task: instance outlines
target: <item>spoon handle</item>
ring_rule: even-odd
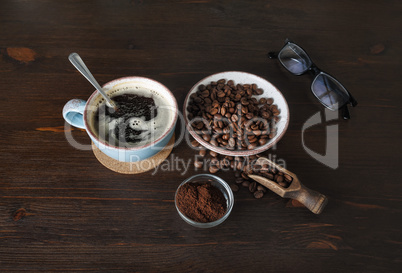
[[[81,57],[76,53],[71,53],[68,58],[70,61],[74,66],[101,94],[105,99],[109,107],[111,107],[115,108],[115,106],[113,102],[106,94],[102,89],[101,87],[85,64]]]

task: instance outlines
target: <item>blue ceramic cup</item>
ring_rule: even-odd
[[[178,115],[178,108],[176,99],[169,89],[160,83],[148,78],[134,77],[128,77],[120,78],[107,83],[102,87],[106,94],[111,97],[129,93],[137,94],[146,97],[152,97],[156,103],[158,113],[152,123],[152,129],[148,135],[148,139],[139,145],[121,145],[111,141],[100,129],[100,120],[98,125],[95,116],[97,111],[101,105],[106,104],[103,98],[96,90],[87,101],[78,99],[73,99],[66,103],[62,112],[64,118],[66,122],[75,127],[85,129],[94,144],[98,147],[101,152],[114,159],[124,162],[137,162],[151,157],[163,149],[168,143],[173,136]],[[153,132],[154,128],[158,133]]]

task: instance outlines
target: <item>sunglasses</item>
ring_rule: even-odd
[[[357,104],[357,102],[353,97],[339,81],[327,73],[319,69],[312,61],[304,49],[293,42],[287,39],[283,48],[278,53],[272,52],[268,52],[268,57],[272,59],[279,59],[280,63],[291,73],[295,75],[302,75],[306,73],[311,73],[314,77],[311,87],[312,92],[322,105],[331,110],[335,111],[341,108],[344,119],[350,119],[350,115],[347,104],[351,104],[354,108]]]

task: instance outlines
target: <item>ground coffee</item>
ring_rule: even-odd
[[[177,193],[176,200],[179,210],[187,217],[195,221],[204,223],[216,221],[224,215],[227,209],[226,200],[222,192],[216,187],[209,182],[199,182],[195,183],[188,183],[181,186]]]

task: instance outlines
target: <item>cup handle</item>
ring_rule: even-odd
[[[73,126],[78,128],[85,129],[85,123],[84,125],[83,115],[85,108],[86,102],[85,100],[77,99],[73,99],[69,101],[64,105],[62,113],[64,118],[66,122]]]

